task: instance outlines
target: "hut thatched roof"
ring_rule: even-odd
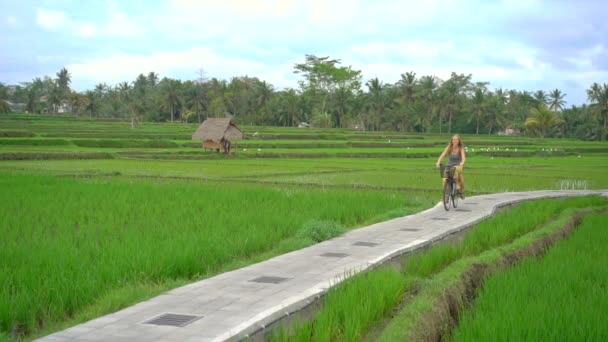
[[[243,133],[234,123],[230,118],[208,118],[197,129],[192,136],[192,140],[202,140],[204,141],[209,140],[219,142],[224,138],[226,140],[233,141],[243,139]]]

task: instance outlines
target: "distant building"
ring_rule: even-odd
[[[12,113],[13,112],[17,113],[21,113],[25,112],[26,104],[24,103],[16,103],[6,100],[5,101],[8,105]]]
[[[498,135],[509,136],[519,136],[521,135],[521,131],[519,129],[510,127],[508,127],[503,130],[504,131],[500,131],[499,130]]]

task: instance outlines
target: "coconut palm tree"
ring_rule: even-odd
[[[153,72],[149,72],[146,78],[147,78],[147,84],[151,86],[152,87],[156,86],[159,80],[159,76],[157,73]]]
[[[57,89],[56,89],[59,102],[60,103],[64,101],[66,102],[69,101],[70,93],[70,88],[71,76],[66,68],[62,68],[56,75],[57,77],[56,81]]]
[[[165,103],[167,107],[170,111],[171,119],[173,123],[175,114],[178,108],[181,104],[181,96],[180,91],[181,85],[181,81],[172,79],[169,79],[166,86],[165,93]]]
[[[409,104],[413,102],[415,98],[415,94],[416,76],[415,72],[408,72],[404,74],[401,74],[401,79],[396,84],[401,88],[402,92],[400,97],[403,101],[404,104]]]
[[[599,118],[603,118],[603,131],[605,135],[607,129],[608,113],[608,84],[599,85],[598,83],[594,83],[587,91],[588,99],[591,103],[590,109],[597,114],[599,114]]]
[[[426,109],[426,119],[420,120],[422,124],[423,122],[422,128],[424,132],[431,124],[433,119],[435,102],[437,89],[439,85],[438,79],[434,76],[424,76],[419,79],[418,85],[418,95],[421,101],[423,102]]]
[[[486,97],[487,89],[485,83],[477,83],[475,87],[475,91],[473,96],[471,100],[472,102],[473,115],[476,119],[476,134],[479,135],[479,128],[481,119],[485,112],[487,105],[487,95]]]
[[[451,128],[453,119],[461,108],[465,91],[469,88],[472,75],[465,76],[464,74],[457,74],[453,71],[449,80],[443,83],[441,89],[442,106],[448,118],[448,133],[451,133]],[[440,123],[440,134],[441,132],[441,121]]]
[[[548,109],[545,105],[541,104],[536,108],[532,108],[530,111],[530,116],[526,120],[524,124],[526,128],[539,132],[541,139],[545,137],[550,127],[563,123],[563,120],[558,117],[555,112]]]
[[[545,91],[541,90],[536,90],[538,91],[534,92],[533,96],[537,103],[538,106],[540,104],[547,105],[548,99],[547,93]]]
[[[372,79],[365,83],[368,88],[368,92],[370,101],[368,104],[369,125],[377,129],[384,116],[384,114],[386,107],[386,99],[384,95],[384,84],[376,77]]]
[[[561,111],[566,103],[567,102],[562,99],[568,94],[566,94],[562,92],[558,89],[554,89],[554,90],[550,92],[548,96],[549,98],[549,109],[555,111],[553,112],[557,112]]]

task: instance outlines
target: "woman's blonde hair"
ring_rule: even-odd
[[[458,138],[458,145],[459,149],[463,149],[464,147],[464,145],[461,138],[458,134],[454,134],[450,139],[448,146],[448,153],[451,153],[453,148],[452,141],[453,138],[456,137]]]

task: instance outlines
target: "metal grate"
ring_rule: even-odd
[[[353,243],[353,245],[357,246],[374,247],[380,245],[380,243],[368,242],[362,241],[357,242]]]
[[[455,211],[464,212],[472,212],[472,210],[468,209],[462,209],[458,208],[460,209],[455,209]]]
[[[167,313],[159,316],[143,323],[147,324],[167,326],[183,327],[203,317],[201,316]]]
[[[320,256],[327,257],[342,258],[350,255],[346,253],[338,253],[332,252],[328,252],[320,255]]]
[[[477,205],[480,203],[474,202],[466,202],[467,205]]]
[[[271,276],[261,276],[250,280],[250,282],[267,283],[278,284],[285,281],[289,279],[290,278]]]
[[[399,230],[403,231],[412,232],[417,232],[421,230],[422,229],[408,228],[403,228]]]
[[[433,217],[432,220],[448,220],[448,218],[444,217]]]
[[[485,198],[485,200],[495,200],[497,199],[492,197],[489,197]]]

